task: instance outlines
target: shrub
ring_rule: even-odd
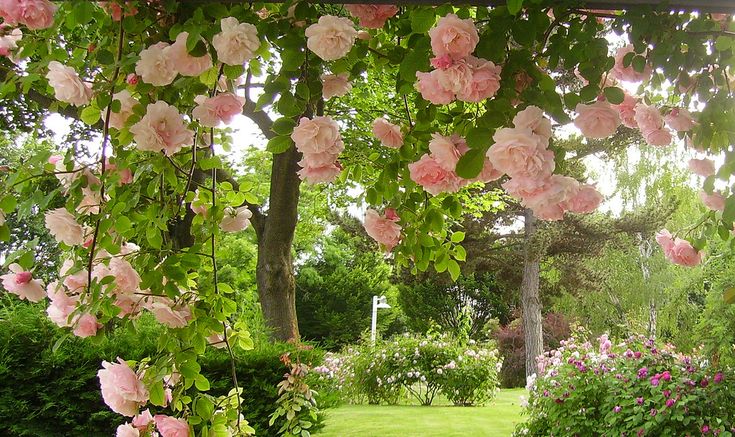
[[[558,349],[548,353],[539,362],[539,377],[531,384],[529,402],[525,412],[529,417],[528,421],[518,426],[515,435],[578,436],[657,436],[732,435],[735,418],[735,375],[732,371],[714,368],[704,359],[676,354],[671,347],[657,347],[653,341],[635,337],[614,346],[604,335],[597,346],[572,339],[566,342]]]

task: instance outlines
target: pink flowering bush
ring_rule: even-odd
[[[530,396],[525,412],[530,419],[517,427],[515,435],[550,436],[663,436],[732,435],[735,431],[735,411],[732,407],[735,403],[735,373],[730,369],[716,369],[703,357],[691,356],[678,353],[669,345],[662,346],[638,336],[618,343],[604,335],[593,342],[585,342],[577,338],[564,341],[560,348],[546,353],[538,361],[538,376],[529,383]]]

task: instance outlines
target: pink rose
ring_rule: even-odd
[[[715,166],[714,161],[705,158],[703,159],[691,159],[688,163],[689,170],[694,173],[700,176],[707,177],[715,174]]]
[[[662,128],[658,129],[644,133],[644,137],[647,143],[647,144],[655,146],[669,146],[672,140],[672,135],[666,128]]]
[[[12,51],[17,50],[17,42],[22,39],[22,32],[20,28],[16,28],[5,34],[5,35],[0,37],[0,56],[10,56]],[[7,30],[6,26],[0,26],[0,29],[6,28]]]
[[[436,105],[442,105],[451,103],[454,99],[455,93],[451,90],[444,89],[439,82],[439,77],[442,76],[442,70],[434,70],[428,73],[422,72],[416,72],[418,81],[415,84],[415,89],[420,92],[422,98]]]
[[[147,309],[152,312],[157,321],[171,328],[184,328],[192,318],[191,310],[187,304],[183,303],[178,304],[166,297],[158,296],[151,296],[146,299],[145,305]]]
[[[641,103],[635,106],[635,120],[641,132],[649,145],[669,145],[672,139],[670,133],[664,128],[664,120],[658,108]]]
[[[311,166],[307,164],[305,159],[297,163],[303,168],[297,172],[301,180],[302,180],[309,184],[326,183],[332,183],[340,173],[342,169],[339,163],[334,162],[327,164],[315,166]]]
[[[432,139],[429,143],[429,149],[431,153],[431,156],[442,169],[449,172],[454,172],[456,168],[456,165],[462,155],[456,146],[451,137],[447,137],[439,134],[432,134]]]
[[[484,162],[483,167],[479,175],[475,178],[470,180],[472,182],[479,182],[488,183],[496,180],[503,176],[502,172],[496,169],[488,158],[485,158]]]
[[[100,381],[102,396],[104,401],[111,409],[119,414],[130,417],[135,416],[138,412],[140,406],[148,401],[149,393],[137,374],[128,365],[125,361],[118,357],[118,363],[110,363],[105,360],[102,364],[103,368],[98,371],[98,377]]]
[[[221,32],[215,35],[212,40],[212,44],[216,51],[218,60],[228,65],[241,65],[248,61],[254,57],[261,44],[257,32],[257,28],[253,25],[249,23],[240,23],[235,17],[226,17],[221,20]]]
[[[584,214],[594,212],[599,206],[603,199],[602,195],[599,193],[593,185],[580,185],[579,189],[575,195],[563,204],[564,209],[571,212]]]
[[[96,335],[98,329],[102,327],[102,326],[94,315],[87,313],[85,313],[77,317],[76,316],[72,324],[74,327],[73,334],[79,337],[84,338]]]
[[[692,267],[701,263],[703,255],[701,251],[697,251],[691,244],[689,241],[677,238],[676,238],[667,257],[672,263],[679,265]]]
[[[128,294],[132,294],[139,290],[141,279],[137,272],[128,261],[120,257],[111,257],[109,263],[109,269],[110,273],[115,279],[115,291],[119,293]]]
[[[639,82],[647,80],[652,75],[652,67],[647,62],[643,72],[637,72],[633,67],[632,63],[627,67],[624,66],[624,59],[626,54],[634,52],[634,47],[630,44],[617,50],[615,57],[615,64],[611,72],[616,79],[629,82]]]
[[[126,424],[119,425],[116,430],[116,437],[139,437],[141,432],[132,425],[128,423],[124,423]]]
[[[700,191],[699,196],[701,200],[706,207],[711,210],[718,211],[724,211],[725,207],[726,199],[722,194],[715,192],[709,194],[704,191]]]
[[[249,226],[252,213],[247,206],[242,206],[237,208],[225,207],[224,216],[220,223],[220,228],[226,232],[238,232],[244,230]]]
[[[565,204],[576,196],[580,189],[580,183],[573,178],[555,174],[546,179],[540,187],[533,191],[528,191],[523,198],[523,204],[533,209],[534,211],[548,208],[552,206],[565,210]]]
[[[139,313],[141,309],[143,299],[143,296],[129,295],[123,294],[119,294],[115,296],[114,305],[120,309],[120,311],[117,315],[117,317],[122,318],[128,315],[131,315]]]
[[[324,74],[320,76],[322,83],[322,94],[325,100],[329,100],[333,97],[340,97],[345,95],[351,91],[352,87],[351,83],[349,81],[349,73],[341,73],[336,75],[332,74]]]
[[[195,102],[199,105],[192,110],[192,116],[200,122],[203,126],[210,127],[216,127],[221,123],[228,125],[234,120],[235,116],[241,114],[245,103],[245,98],[228,92],[229,93],[220,93],[213,97],[208,97],[200,95],[195,98]]]
[[[681,108],[674,108],[665,118],[666,124],[672,129],[678,132],[687,132],[693,128],[696,123],[691,115],[688,110]]]
[[[83,229],[72,215],[65,208],[59,208],[46,212],[45,217],[45,226],[58,242],[62,242],[69,246],[80,245],[84,243],[83,234]]]
[[[579,114],[574,121],[575,126],[579,129],[586,138],[605,138],[614,134],[621,122],[618,112],[606,101],[597,101],[590,105],[582,104],[577,104],[575,111]]]
[[[466,59],[471,68],[471,78],[468,84],[456,94],[458,99],[467,102],[480,102],[494,96],[500,88],[500,84],[502,68],[501,66],[496,66],[493,62],[471,56]]]
[[[306,29],[305,34],[307,38],[307,47],[319,57],[323,60],[328,61],[336,60],[346,56],[351,49],[357,37],[357,32],[349,18],[329,15],[324,15],[319,18],[317,23],[313,24]]]
[[[359,25],[368,28],[379,29],[383,27],[387,19],[393,17],[398,11],[398,7],[394,5],[351,4],[347,4],[343,6],[351,15],[359,19]]]
[[[139,79],[137,75],[134,73],[129,73],[126,77],[126,83],[132,86],[136,85],[137,84]]]
[[[497,131],[493,137],[495,143],[488,149],[487,156],[494,167],[512,177],[521,176],[544,178],[550,175],[555,167],[553,152],[544,149],[544,139],[536,135],[528,128],[502,128]]]
[[[189,424],[184,420],[171,417],[164,415],[155,415],[154,420],[157,428],[162,437],[189,437]]]
[[[617,110],[623,125],[630,128],[638,128],[638,125],[635,119],[635,108],[638,103],[638,100],[627,93],[625,93],[624,101],[617,105],[612,106]]]
[[[83,198],[77,206],[77,211],[82,214],[98,214],[101,203],[100,193],[91,189],[85,186],[82,190]]]
[[[177,35],[175,42],[169,47],[169,57],[179,74],[186,76],[198,76],[213,67],[211,55],[207,52],[202,56],[196,57],[188,53],[187,44],[188,32],[182,32]]]
[[[475,49],[479,41],[479,35],[472,19],[460,19],[456,14],[449,14],[440,19],[434,28],[429,31],[432,50],[435,56],[449,55],[454,59],[463,59],[470,55]]]
[[[434,70],[432,73],[436,75],[438,83],[442,88],[442,89],[450,91],[455,94],[463,93],[467,90],[472,93],[472,89],[473,70],[469,63],[465,60],[461,60],[454,63],[449,68],[438,70]]]
[[[46,295],[42,281],[38,279],[33,279],[31,272],[24,270],[19,264],[13,263],[8,266],[10,273],[0,276],[4,288],[9,292],[17,295],[20,299],[24,299],[33,302],[38,302],[44,299]]]
[[[151,414],[149,409],[147,409],[135,416],[132,420],[132,425],[139,429],[146,429],[154,420]]]
[[[63,65],[56,61],[51,61],[48,66],[49,70],[46,76],[51,86],[53,87],[56,99],[77,106],[85,105],[89,103],[93,95],[92,89],[85,83],[80,78],[74,69]]]
[[[447,171],[433,158],[428,154],[424,154],[419,161],[412,163],[408,165],[411,180],[420,185],[428,192],[433,195],[437,195],[443,192],[457,192],[466,182],[460,178],[452,171]]]
[[[531,105],[527,107],[523,110],[517,113],[513,119],[513,124],[515,128],[526,128],[531,129],[532,133],[544,139],[544,140],[547,145],[552,135],[552,128],[550,120],[544,116],[543,112],[539,107]]]
[[[53,25],[53,19],[57,8],[54,4],[47,0],[0,0],[0,15],[8,25],[23,24],[33,30],[49,28]]]
[[[438,56],[430,59],[430,64],[436,69],[446,69],[450,67],[454,64],[454,60],[448,55],[444,55]]]
[[[69,317],[76,308],[78,297],[69,297],[64,290],[64,287],[59,284],[58,281],[52,281],[47,287],[47,294],[50,300],[49,306],[47,309],[47,314],[50,320],[60,327],[67,327],[71,326],[69,319]]]
[[[401,231],[402,227],[398,224],[399,218],[393,215],[390,219],[387,214],[382,218],[375,210],[367,209],[364,221],[364,227],[369,236],[385,247],[386,251],[389,252],[399,243],[401,236]]]
[[[130,128],[138,149],[144,151],[162,151],[169,157],[179,151],[182,147],[192,145],[194,133],[188,129],[185,122],[176,108],[163,101],[148,104],[145,116]]]
[[[123,17],[132,16],[136,15],[138,11],[137,7],[129,2],[126,2],[122,5],[114,1],[99,1],[98,4],[109,13],[113,21],[119,22]]]
[[[133,180],[133,174],[130,168],[127,168],[120,170],[115,163],[111,162],[109,156],[106,159],[106,163],[105,170],[111,172],[116,172],[120,179],[118,183],[122,185],[131,183]]]
[[[323,154],[325,153],[336,156],[343,150],[344,146],[341,140],[338,124],[331,118],[327,116],[318,116],[311,119],[302,117],[292,133],[291,138],[294,142],[297,150],[305,154]]]
[[[159,42],[141,51],[139,55],[140,58],[136,64],[135,71],[143,82],[156,86],[163,86],[171,84],[178,74],[178,71],[174,62],[170,45],[165,42]]]
[[[662,249],[666,257],[669,258],[672,249],[674,245],[674,241],[673,237],[669,231],[664,229],[657,233],[655,237],[657,242]]]
[[[381,144],[384,146],[397,149],[403,145],[403,135],[399,126],[391,123],[381,117],[374,119],[372,128],[372,132],[375,137],[380,140]]]
[[[121,105],[119,112],[110,111],[109,126],[119,130],[124,127],[127,120],[133,113],[133,108],[140,103],[126,90],[123,90],[113,95],[113,101],[120,101]]]

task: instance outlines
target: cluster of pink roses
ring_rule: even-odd
[[[674,264],[685,266],[696,266],[702,262],[703,253],[693,247],[689,241],[678,238],[674,238],[668,230],[664,229],[656,234],[656,240],[663,250],[665,257]]]
[[[554,154],[548,147],[552,133],[550,121],[543,115],[541,108],[530,106],[516,114],[513,120],[514,127],[499,129],[493,137],[494,143],[488,150],[487,156],[493,166],[501,172],[508,175],[511,179],[501,185],[510,195],[521,200],[523,205],[533,210],[536,216],[544,220],[561,220],[565,212],[588,213],[596,210],[603,198],[592,185],[581,184],[573,178],[553,174],[555,167]]]
[[[6,24],[13,25],[22,24],[32,30],[49,28],[53,25],[53,21],[57,6],[47,0],[0,0],[0,16]]]
[[[414,85],[423,98],[437,105],[448,104],[457,99],[467,102],[479,102],[494,96],[500,87],[500,75],[503,68],[487,60],[475,57],[471,55],[480,40],[476,27],[471,19],[460,19],[454,14],[449,14],[440,19],[435,27],[430,30],[431,46],[435,56],[430,62],[435,69],[430,72],[416,72],[418,82]]]
[[[705,158],[701,159],[691,159],[688,163],[689,170],[693,173],[706,178],[715,174],[715,164],[712,160]],[[700,198],[705,206],[709,209],[716,211],[724,211],[726,202],[726,199],[724,195],[718,192],[707,193],[706,191],[702,190],[699,194]]]
[[[400,241],[402,228],[398,223],[400,219],[395,210],[391,208],[386,208],[382,217],[375,210],[369,209],[365,212],[364,227],[369,236],[385,247],[385,251],[390,252]]]
[[[130,423],[119,425],[116,431],[116,437],[139,437],[143,435],[156,435],[152,428],[156,429],[161,437],[189,437],[190,433],[190,428],[186,420],[159,414],[152,416],[149,410],[146,410],[135,416]]]
[[[291,136],[296,148],[303,156],[302,160],[298,163],[301,169],[298,173],[301,179],[311,184],[333,181],[341,171],[341,167],[337,161],[338,156],[344,149],[344,144],[341,138],[338,124],[331,118],[327,116],[318,116],[311,119],[304,117],[300,119],[299,123],[294,129]]]
[[[398,11],[398,7],[394,5],[357,4],[347,4],[343,6],[351,15],[359,19],[359,25],[366,28],[378,29],[382,28],[387,20],[395,15]]]

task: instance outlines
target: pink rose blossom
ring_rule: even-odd
[[[73,68],[65,66],[56,61],[51,61],[48,66],[49,71],[46,77],[53,88],[56,99],[77,106],[85,105],[89,103],[93,95],[92,89],[85,83],[81,80],[79,76]]]
[[[128,365],[124,360],[118,357],[118,363],[111,363],[104,360],[102,364],[103,368],[98,371],[98,377],[100,381],[102,396],[105,403],[114,411],[125,416],[132,417],[136,415],[140,406],[148,401],[149,393],[137,374]]]
[[[513,119],[513,124],[515,128],[526,128],[531,129],[532,133],[544,139],[547,145],[552,135],[552,128],[550,120],[544,116],[543,112],[539,107],[531,105],[527,107],[523,110],[517,113]]]
[[[544,149],[544,139],[536,135],[528,128],[502,128],[497,131],[493,137],[495,143],[488,149],[487,156],[494,167],[512,177],[519,176],[525,176],[543,178],[549,176],[553,171],[555,167],[553,152]]]
[[[471,56],[468,56],[467,61],[471,69],[470,81],[461,89],[457,93],[457,99],[467,102],[480,102],[494,96],[500,88],[500,83],[502,68],[501,66],[496,66],[493,62]]]
[[[523,199],[524,205],[530,207],[538,218],[542,220],[559,220],[563,219],[566,203],[575,197],[579,191],[580,184],[574,178],[558,175],[552,175],[536,193]]]
[[[140,437],[140,433],[138,429],[137,429],[132,425],[128,423],[124,423],[126,424],[119,425],[116,430],[116,434],[115,437]]]
[[[119,182],[122,185],[131,183],[133,180],[133,174],[131,169],[127,168],[120,170],[115,163],[110,162],[110,157],[107,157],[106,160],[105,170],[108,172],[116,172],[120,179]]]
[[[13,263],[8,266],[10,273],[0,276],[4,288],[9,292],[17,295],[20,299],[24,299],[33,302],[38,302],[44,299],[46,295],[42,281],[38,279],[33,279],[31,272],[24,270],[19,264]]]
[[[472,85],[473,71],[469,63],[465,60],[461,60],[456,62],[448,68],[441,70],[434,70],[432,73],[436,76],[439,86],[444,90],[450,91],[454,94],[462,93],[466,90],[471,90]]]
[[[677,238],[676,238],[668,256],[669,260],[675,264],[685,266],[695,266],[701,263],[703,255],[701,251],[697,251],[691,244],[689,241]]]
[[[393,17],[398,11],[398,7],[394,5],[351,4],[346,4],[344,7],[351,15],[359,19],[359,25],[368,28],[379,29],[383,27],[387,19]]]
[[[194,133],[188,129],[185,122],[176,108],[163,101],[158,102],[148,104],[145,116],[131,127],[130,130],[136,143],[138,150],[154,152],[163,151],[168,157],[179,151],[182,147],[192,145]]]
[[[374,119],[372,128],[372,132],[375,137],[380,140],[381,144],[384,146],[397,149],[403,145],[403,135],[399,126],[391,123],[381,117]]]
[[[113,101],[120,101],[121,105],[119,112],[110,111],[109,126],[119,130],[124,127],[127,120],[133,113],[133,108],[140,103],[126,90],[119,91],[113,95]]]
[[[647,144],[655,146],[667,146],[671,144],[672,138],[671,132],[664,128],[660,128],[662,129],[658,129],[644,133],[644,137],[647,143]]]
[[[655,106],[650,106],[643,103],[638,103],[635,108],[635,119],[638,127],[644,134],[647,132],[657,130],[663,128],[664,124],[664,120],[659,111]]]
[[[401,231],[402,227],[398,224],[399,218],[392,215],[389,219],[387,211],[384,217],[381,217],[375,210],[367,209],[364,221],[364,227],[369,236],[385,247],[386,251],[390,252],[399,242],[401,238]]]
[[[440,84],[439,79],[443,75],[442,70],[434,70],[428,73],[422,72],[416,72],[418,81],[415,84],[415,89],[421,94],[422,98],[436,105],[442,105],[451,103],[454,100],[455,94],[451,89],[448,90],[443,88]]]
[[[531,199],[541,193],[546,180],[544,179],[533,178],[526,176],[517,176],[508,180],[501,185],[509,195],[517,199],[522,200],[527,198]]]
[[[157,321],[171,328],[184,328],[192,318],[191,310],[187,304],[183,303],[177,304],[169,298],[160,296],[152,296],[146,299],[146,308],[153,313]]]
[[[700,176],[707,177],[715,174],[715,168],[714,161],[705,158],[703,159],[691,159],[688,163],[689,170],[694,173]]]
[[[82,214],[98,214],[101,203],[100,193],[91,189],[85,186],[82,190],[83,198],[77,206],[77,211]]]
[[[704,191],[700,191],[699,196],[701,200],[706,207],[711,210],[718,211],[724,211],[725,207],[726,199],[722,194],[716,192],[709,194]]]
[[[577,192],[572,198],[565,202],[564,207],[569,212],[584,214],[594,212],[599,206],[603,199],[602,195],[597,190],[593,185],[580,185],[579,189]]]
[[[102,326],[97,320],[96,316],[86,313],[74,318],[76,319],[71,323],[74,327],[73,334],[78,337],[84,338],[89,337],[96,335],[98,329],[102,327]]]
[[[22,39],[22,32],[20,28],[16,28],[11,31],[0,37],[0,56],[10,56],[13,50],[17,49],[17,42]],[[7,26],[0,26],[1,30]]]
[[[213,97],[208,97],[201,95],[194,98],[197,105],[192,112],[192,116],[200,122],[203,126],[210,127],[218,127],[221,123],[226,125],[231,123],[237,115],[241,114],[245,103],[245,98],[228,92],[218,94]]]
[[[412,163],[408,165],[411,180],[420,185],[428,192],[433,195],[437,195],[443,192],[457,192],[466,182],[460,178],[452,171],[447,171],[433,158],[428,154],[424,154],[419,161]]]
[[[643,72],[637,72],[633,67],[632,63],[627,67],[624,66],[624,59],[626,54],[634,52],[634,47],[630,44],[617,50],[615,57],[615,64],[611,72],[616,79],[629,82],[639,82],[647,80],[652,75],[652,67],[647,63]]]
[[[309,184],[326,183],[332,183],[340,173],[342,169],[338,162],[317,166],[311,166],[307,164],[305,160],[301,160],[298,164],[303,168],[297,172],[301,180],[302,180]]]
[[[115,291],[119,293],[128,294],[132,294],[139,290],[141,279],[137,272],[128,261],[121,257],[112,257],[109,262],[109,270],[111,275],[114,276]]]
[[[337,60],[346,56],[354,44],[357,34],[352,22],[349,18],[329,15],[324,15],[319,18],[317,23],[311,25],[306,29],[305,34],[307,38],[307,47],[321,59],[327,61]]]
[[[331,117],[325,116],[318,116],[311,119],[302,117],[292,133],[291,138],[294,142],[297,150],[303,153],[316,154],[324,153],[337,154],[341,152],[343,145],[339,146],[340,140],[339,126]]]
[[[143,50],[139,54],[140,58],[136,64],[135,71],[143,82],[156,86],[164,86],[172,83],[178,73],[172,56],[171,46],[165,42],[159,42]]]
[[[449,55],[443,55],[441,56],[437,56],[430,59],[430,64],[436,69],[447,69],[453,65],[454,61]]]
[[[162,437],[189,437],[189,424],[184,420],[171,417],[164,415],[155,415],[154,420],[157,428]]]
[[[496,169],[488,158],[485,158],[484,162],[483,167],[479,175],[475,178],[470,180],[472,182],[479,182],[488,183],[496,180],[503,176],[502,172]]]
[[[139,77],[134,73],[129,73],[126,77],[126,83],[133,86],[137,84],[139,79]]]
[[[589,105],[579,103],[574,110],[579,114],[574,121],[575,126],[579,129],[586,138],[605,138],[613,135],[616,131],[621,122],[618,112],[606,101],[597,101]]]
[[[138,13],[137,7],[129,2],[126,2],[122,5],[114,1],[101,1],[97,3],[109,13],[113,21],[119,22],[124,17],[133,16]]]
[[[322,83],[322,94],[325,100],[329,100],[333,97],[340,97],[345,95],[351,91],[352,87],[351,83],[349,81],[349,73],[341,73],[339,74],[324,74],[320,76]]]
[[[664,229],[657,233],[655,237],[657,242],[662,249],[666,257],[668,258],[671,251],[674,245],[674,241],[673,237],[669,231]]]
[[[53,19],[57,8],[54,4],[47,0],[0,0],[0,17],[2,17],[5,23],[11,25],[24,24],[30,29],[34,30],[50,28],[53,24]]]
[[[69,321],[69,317],[76,307],[78,299],[78,297],[71,297],[66,294],[64,287],[59,284],[58,281],[52,281],[47,287],[47,295],[50,299],[50,303],[47,309],[47,314],[50,320],[60,327],[67,327],[71,326],[71,322]]]
[[[638,103],[638,100],[627,93],[625,93],[624,101],[617,105],[612,106],[617,110],[623,125],[630,128],[638,128],[638,125],[635,119],[635,108]]]
[[[228,65],[241,65],[248,61],[254,57],[261,44],[257,32],[257,28],[253,25],[249,23],[240,23],[237,18],[231,17],[226,17],[221,20],[221,32],[215,35],[212,40],[212,44],[216,51],[218,60]]]
[[[69,246],[80,245],[84,243],[83,234],[83,229],[72,215],[65,208],[59,208],[46,212],[45,217],[45,226],[58,242],[62,242]]]
[[[435,56],[439,56],[448,55],[454,59],[463,59],[470,55],[475,49],[479,41],[479,35],[472,19],[460,19],[456,14],[449,14],[440,19],[434,28],[429,31],[432,50]]]
[[[175,42],[168,48],[170,58],[178,73],[184,76],[198,76],[213,67],[211,55],[207,52],[202,56],[197,57],[188,53],[187,44],[188,32],[182,32],[177,35]]]
[[[450,172],[454,172],[457,164],[462,154],[455,144],[452,138],[434,133],[432,135],[432,139],[429,143],[429,149],[431,153],[431,156],[437,163],[441,167],[445,170]]]
[[[132,420],[132,425],[139,429],[146,429],[154,420],[151,414],[149,409],[147,409],[135,416]]]
[[[666,124],[672,129],[678,132],[688,132],[694,127],[696,123],[688,110],[681,108],[674,108],[665,118]]]
[[[220,223],[220,228],[226,232],[238,232],[244,230],[249,226],[252,213],[247,206],[242,206],[237,208],[225,207],[224,216]]]

